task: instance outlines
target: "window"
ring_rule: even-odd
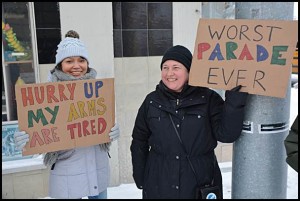
[[[57,46],[61,40],[61,30],[60,19],[59,6],[58,2],[34,2],[36,28],[38,55],[39,64],[44,64],[55,63],[55,57]]]

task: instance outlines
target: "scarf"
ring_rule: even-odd
[[[65,73],[55,68],[53,72],[51,74],[48,81],[53,82],[69,81],[78,80],[95,79],[97,74],[97,72],[92,68],[88,68],[91,70],[83,76],[79,78],[77,78],[71,75]],[[52,152],[47,152],[44,157],[43,161],[44,165],[50,167],[56,162],[59,157],[59,152],[61,151],[56,151]],[[65,159],[71,156],[75,151],[75,149],[71,149],[69,150],[62,151],[60,152],[64,152],[63,157],[60,157],[60,159]],[[100,149],[106,152],[109,152],[109,147],[110,149],[111,142],[107,142],[109,143],[99,144]]]

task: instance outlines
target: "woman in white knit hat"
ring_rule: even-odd
[[[77,199],[88,196],[89,199],[107,199],[107,188],[109,184],[110,169],[109,168],[108,154],[110,143],[106,143],[87,147],[82,147],[66,150],[51,152],[46,153],[44,157],[44,165],[51,167],[49,182],[49,196],[52,198],[64,199],[73,198]],[[89,67],[89,59],[87,49],[79,37],[78,33],[72,30],[65,35],[65,37],[58,46],[56,57],[56,65],[49,77],[50,81],[55,82],[76,80],[95,79],[97,74],[97,73],[93,68]],[[29,135],[23,131],[15,132],[15,142],[17,147],[21,150],[29,140]],[[119,137],[119,126],[116,124],[111,130],[109,134],[111,142]]]

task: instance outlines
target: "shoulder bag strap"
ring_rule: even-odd
[[[186,149],[184,145],[178,132],[174,122],[170,113],[169,112],[169,116],[175,131],[177,136],[179,140],[181,145],[182,145],[183,149],[186,154],[187,159],[195,176],[196,180],[196,181],[199,187],[199,183],[198,180],[197,175],[193,166],[190,160],[189,154],[188,154]],[[214,182],[214,177],[213,175],[213,179],[211,184],[215,183]],[[215,161],[217,160],[214,160],[214,171],[215,169]]]

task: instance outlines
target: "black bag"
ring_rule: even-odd
[[[196,199],[222,199],[221,197],[221,193],[219,187],[217,186],[213,186],[207,185],[203,187],[197,187],[196,190]]]

